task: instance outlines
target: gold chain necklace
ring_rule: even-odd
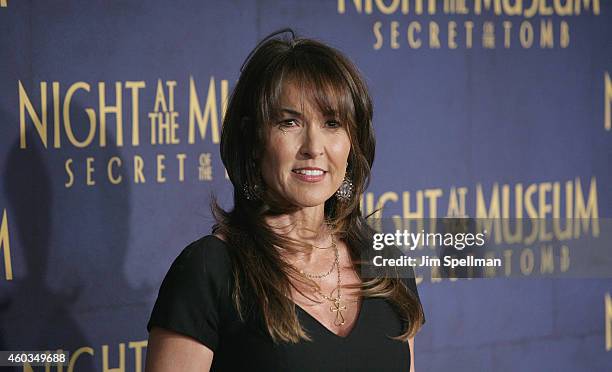
[[[336,292],[336,297],[327,296],[317,287],[313,287],[316,293],[333,304],[330,307],[330,312],[335,312],[336,316],[334,321],[334,325],[341,326],[345,324],[345,320],[343,312],[348,310],[346,304],[343,304],[341,300],[342,297],[341,292],[341,273],[339,261],[339,252],[335,242],[334,236],[332,234],[332,245],[335,251],[335,259],[329,271],[325,274],[315,275],[306,273],[300,270],[300,274],[310,279],[317,278],[321,278],[329,275],[335,266],[336,267],[337,275],[337,286],[330,294]]]
[[[312,245],[310,245],[314,248],[323,249],[333,248],[334,250],[335,255],[335,259],[330,268],[327,272],[320,274],[316,274],[308,273],[303,270],[299,270],[302,275],[310,279],[320,279],[326,277],[331,274],[332,271],[339,261],[338,258],[339,254],[333,233],[331,236],[332,240],[332,243],[330,247],[327,247],[323,248]]]
[[[336,298],[328,296],[321,292],[319,288],[315,287],[315,291],[321,296],[328,301],[332,302],[332,305],[330,305],[330,312],[335,312],[336,314],[334,322],[334,325],[341,326],[345,324],[345,319],[342,312],[347,310],[346,304],[343,305],[341,301],[342,296],[341,293],[341,273],[339,262],[339,256],[336,248],[336,259],[335,263],[337,270],[337,284],[336,289],[329,294],[331,294],[335,291],[337,295],[336,294]]]

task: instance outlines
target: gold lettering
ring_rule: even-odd
[[[142,349],[147,347],[148,342],[146,340],[144,341],[138,341],[140,342],[131,341],[127,344],[130,349],[134,349],[135,359],[135,372],[141,372],[142,370]]]
[[[433,219],[437,218],[437,199],[443,195],[443,193],[442,189],[438,188],[436,189],[429,189],[425,191],[425,197],[430,200],[429,201],[429,217]]]
[[[89,93],[90,89],[90,84],[83,82],[78,82],[71,85],[66,93],[66,95],[63,104],[63,117],[66,134],[71,144],[78,148],[83,148],[89,145],[92,141],[95,135],[96,129],[96,115],[94,110],[90,108],[85,109],[86,112],[89,118],[89,132],[85,140],[81,142],[77,140],[72,130],[70,115],[70,105],[73,95],[78,89],[82,89]]]
[[[504,47],[506,48],[510,48],[511,42],[511,33],[512,23],[509,21],[505,21],[502,23],[504,30]]]
[[[0,248],[3,252],[4,263],[5,273],[5,278],[7,281],[13,279],[12,266],[10,247],[10,242],[8,226],[8,219],[6,209],[3,210],[1,225],[0,223]]]
[[[65,162],[65,168],[68,178],[68,179],[65,184],[65,188],[70,188],[74,183],[74,175],[71,168],[73,161],[70,157]]]
[[[54,120],[54,148],[61,148],[60,127],[60,95],[59,88],[60,86],[58,82],[53,82],[52,85],[53,104]]]
[[[538,196],[538,207],[539,213],[538,217],[540,218],[540,237],[541,241],[548,241],[552,240],[552,234],[546,231],[547,224],[546,219],[547,214],[552,213],[552,205],[549,203],[547,203],[547,195],[552,189],[552,184],[548,182],[544,182],[539,185]]]
[[[488,210],[487,209],[481,183],[476,185],[476,195],[477,199],[476,204],[477,231],[482,231],[487,230],[490,236],[494,234],[496,244],[501,244],[501,236],[500,232],[501,228],[500,221],[501,213],[500,215],[499,194],[499,188],[496,182],[493,187]]]
[[[575,15],[579,15],[581,12],[581,4],[584,4],[584,8],[588,10],[589,9],[590,9],[591,0],[575,0],[574,5],[575,6],[574,11]],[[593,14],[598,15],[600,14],[600,4],[599,0],[593,0]]]
[[[87,157],[86,160],[86,185],[91,186],[95,185],[95,181],[92,177],[93,174],[95,169],[93,168],[94,158],[92,157]]]
[[[537,12],[538,10],[539,0],[532,0],[531,6],[526,9],[525,10],[523,15],[525,16],[523,17],[529,18],[533,17]]]
[[[551,6],[547,6],[547,1],[545,0],[540,0],[539,3],[539,11],[540,15],[552,15],[553,13],[553,9]]]
[[[47,83],[43,81],[40,83],[41,105],[41,116],[39,117],[20,80],[18,81],[20,116],[20,148],[22,149],[26,148],[26,125],[25,112],[27,111],[32,122],[45,148],[47,148]]]
[[[421,14],[423,13],[423,0],[415,0],[414,5],[415,3],[415,13],[420,15]]]
[[[563,5],[561,5],[561,0],[554,0],[553,7],[554,5],[554,11],[557,16],[568,16],[572,14],[572,4],[573,0],[562,0],[566,3]]]
[[[82,355],[80,354],[86,353],[92,356],[94,355],[94,349],[90,347],[82,347],[73,352],[70,356],[68,368],[68,372],[72,372],[74,371],[74,367],[78,358]]]
[[[604,298],[605,314],[605,334],[606,332],[605,340],[606,338],[605,346],[605,350],[608,351],[612,350],[612,299],[609,293],[606,293]]]
[[[534,256],[533,252],[531,248],[526,248],[521,251],[520,258],[520,268],[523,275],[529,275],[532,273],[534,266]]]
[[[502,234],[506,243],[511,244],[521,242],[523,228],[522,219],[522,184],[518,183],[515,187],[515,218],[511,219],[510,216],[510,185],[502,185],[502,217],[503,221],[502,228]],[[512,232],[511,225],[516,224],[514,233]]]
[[[540,273],[554,273],[554,261],[553,250],[551,245],[542,245],[540,248],[541,261],[540,264]]]
[[[483,10],[483,2],[484,4],[484,9],[488,11],[491,7],[491,4],[492,0],[475,0],[474,7],[474,13],[477,14],[481,14]],[[500,15],[502,10],[500,0],[493,0],[494,10],[495,15]]]
[[[382,24],[380,21],[376,21],[373,25],[373,32],[376,40],[373,46],[374,50],[379,50],[383,45],[383,36],[380,30],[381,30]]]
[[[468,191],[467,187],[462,187],[456,188],[452,186],[449,195],[449,204],[446,216],[451,217],[461,217],[466,215],[465,204],[467,191]]]
[[[560,26],[560,31],[559,44],[561,48],[567,48],[569,45],[570,41],[569,30],[569,26],[567,22],[565,21],[561,21]]]
[[[456,38],[457,34],[456,27],[456,22],[452,21],[451,20],[448,24],[448,45],[449,49],[456,49],[457,47]]]
[[[569,248],[565,245],[564,244],[561,248],[560,261],[560,270],[561,272],[565,272],[569,270],[570,262]]]
[[[513,253],[512,249],[507,249],[503,251],[504,259],[504,272],[505,276],[510,276],[512,272],[511,270],[512,266],[511,260],[512,254]]]
[[[549,19],[547,20],[541,20],[540,35],[540,48],[554,48],[553,22]]]
[[[387,6],[384,0],[375,0],[376,5],[380,12],[387,15],[392,14],[396,11],[400,4],[400,0],[391,0],[391,4]]]
[[[522,208],[523,200],[523,186],[520,182],[515,185],[514,196],[515,194],[514,213],[515,218],[519,219],[523,217],[523,212]],[[510,218],[510,211],[511,210],[510,203],[510,185],[502,185],[502,218]]]
[[[604,74],[604,126],[605,130],[612,130],[612,81],[607,70]]]
[[[384,211],[385,204],[390,201],[392,202],[396,202],[398,201],[398,197],[397,193],[393,192],[384,192],[379,198],[376,204],[376,209],[380,209],[382,211],[377,212],[376,217],[377,218],[381,218]]]
[[[466,46],[468,49],[472,48],[472,43],[473,35],[472,37],[474,25],[473,21],[467,21],[464,23],[466,34]]]
[[[439,27],[437,23],[430,20],[429,25],[429,47],[433,49],[437,49],[440,48],[439,31]]]
[[[534,34],[532,25],[527,21],[523,21],[520,26],[519,33],[519,37],[521,44],[522,48],[529,48],[532,46],[533,42]]]
[[[227,80],[223,79],[221,81],[221,85],[222,105],[222,124],[225,117],[226,112],[228,104],[229,92],[229,83]]]
[[[163,86],[161,80],[162,79],[158,79],[156,90],[156,94],[154,106],[154,112],[167,112],[168,110],[166,103]],[[160,107],[161,105],[161,109],[160,111]]]
[[[176,158],[178,159],[179,163],[179,181],[182,182],[184,181],[184,161],[186,157],[186,154],[182,153],[178,153],[180,154],[176,154]]]
[[[573,207],[573,181],[568,181],[565,185],[565,229],[561,229],[561,215],[560,211],[561,207],[560,189],[560,185],[557,181],[553,185],[553,230],[555,237],[559,240],[563,240],[570,239],[572,235]]]
[[[165,160],[165,155],[163,154],[157,154],[157,182],[160,183],[165,183],[166,179],[163,173],[165,168],[164,162]]]
[[[125,372],[125,344],[120,342],[119,347],[119,367],[115,368],[109,368],[108,352],[109,346],[107,345],[102,345],[102,356],[103,372]]]
[[[142,157],[138,155],[134,155],[134,183],[136,184],[141,183],[145,183],[145,180],[143,172],[143,165],[144,165]]]
[[[597,195],[596,178],[591,178],[588,197],[588,201],[585,203],[584,197],[580,180],[579,178],[575,178],[575,209],[574,238],[577,239],[580,235],[580,227],[583,227],[583,232],[588,232],[590,221],[593,221],[592,233],[594,237],[598,237],[599,235],[598,207],[597,202],[598,198]]]
[[[484,22],[483,25],[483,35],[482,37],[483,47],[489,49],[494,49],[495,47],[495,27],[493,22]]]
[[[171,81],[166,81],[166,84],[168,88],[169,94],[168,93],[169,99],[169,110],[170,112],[174,111],[174,90],[177,84],[177,82],[173,80],[169,80]]]
[[[126,81],[125,84],[126,88],[131,89],[132,107],[132,146],[139,146],[139,137],[140,139],[139,130],[139,90],[146,87],[145,81]]]
[[[503,0],[502,7],[503,5],[503,12],[508,16],[517,16],[521,14],[522,6],[522,0],[515,0],[513,5],[509,4],[511,0]]]
[[[118,167],[121,167],[122,163],[121,159],[119,157],[115,156],[108,160],[109,161],[107,165],[107,172],[109,181],[113,184],[119,184],[122,180],[122,175],[120,174],[116,177],[113,176],[112,167],[113,169],[113,164],[117,164]]]
[[[390,45],[392,49],[398,49],[400,46],[398,42],[399,34],[398,27],[399,29],[399,22],[395,21],[391,21],[390,40]]]
[[[420,190],[416,192],[416,209],[413,213],[410,208],[410,192],[406,191],[403,192],[402,200],[403,202],[403,217],[407,219],[420,219],[424,218],[423,197],[423,191]]]
[[[409,23],[409,24],[407,32],[407,36],[409,45],[411,48],[416,49],[420,48],[422,44],[421,40],[417,37],[415,37],[415,32],[420,34],[421,30],[421,26],[419,22],[413,21]]]
[[[346,11],[346,0],[338,0],[337,5],[337,10],[339,14],[344,14]],[[353,3],[355,8],[358,13],[362,13],[362,1],[360,0],[353,0]],[[365,0],[368,1],[372,1],[370,0]]]
[[[105,82],[98,82],[99,100],[100,130],[100,147],[106,147],[106,114],[115,114],[116,120],[116,137],[115,142],[118,147],[123,146],[123,141],[122,98],[122,86],[120,82],[115,82],[115,106],[106,106]]]
[[[537,224],[538,226],[538,214],[533,204],[532,199],[532,195],[536,192],[538,188],[536,184],[531,184],[526,189],[524,198],[525,202],[525,208],[528,217],[533,224],[532,228],[531,233],[525,240],[525,244],[532,244],[536,240],[538,231]]]
[[[436,13],[436,7],[437,1],[435,0],[429,0],[428,5],[428,12],[431,16],[432,15]]]
[[[195,124],[197,120],[200,137],[205,140],[206,135],[206,129],[210,119],[212,138],[212,143],[219,143],[219,135],[215,86],[214,76],[210,78],[208,93],[205,108],[203,116],[200,105],[193,77],[190,77],[190,94],[189,125],[188,144],[195,144]]]

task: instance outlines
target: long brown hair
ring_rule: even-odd
[[[309,337],[299,323],[291,296],[291,279],[299,278],[294,268],[282,259],[283,252],[304,248],[303,244],[273,231],[265,222],[263,217],[290,212],[294,207],[280,204],[264,191],[255,198],[248,199],[243,191],[245,187],[262,184],[259,162],[266,142],[264,128],[273,118],[278,107],[283,83],[290,81],[298,85],[304,98],[316,103],[322,112],[333,111],[346,123],[351,144],[347,172],[354,186],[353,196],[346,202],[340,202],[333,196],[325,202],[325,217],[339,238],[346,242],[356,271],[360,275],[362,248],[371,245],[371,231],[360,211],[359,200],[368,185],[375,152],[375,140],[372,124],[372,102],[366,86],[357,69],[341,52],[318,41],[296,37],[292,30],[283,30],[265,38],[247,58],[241,69],[241,74],[230,98],[223,124],[220,147],[222,160],[234,189],[234,208],[229,211],[222,210],[213,196],[211,206],[216,222],[212,232],[224,235],[230,249],[234,275],[233,298],[241,317],[247,311],[244,302],[245,287],[251,291],[255,304],[261,312],[267,331],[275,342],[298,342]],[[398,340],[406,341],[418,332],[424,316],[418,301],[399,278],[378,277],[362,281],[360,295],[367,297],[378,297],[388,299],[407,325],[403,333],[397,336]]]

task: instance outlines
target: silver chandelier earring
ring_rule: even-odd
[[[341,202],[345,202],[349,200],[352,196],[354,188],[352,181],[345,174],[345,176],[339,188],[335,193],[337,200]]]

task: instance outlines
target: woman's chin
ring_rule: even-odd
[[[294,204],[300,207],[306,208],[309,207],[315,207],[323,205],[329,199],[329,195],[313,196],[309,196],[303,195],[302,197],[294,199]]]

